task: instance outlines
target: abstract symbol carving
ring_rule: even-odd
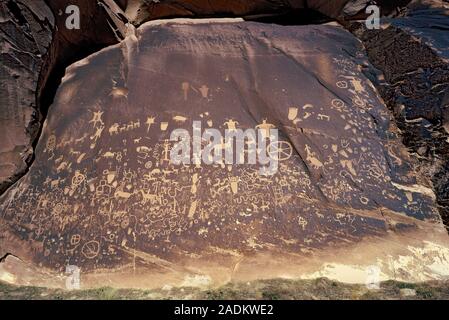
[[[77,245],[80,241],[81,240],[81,236],[79,234],[75,234],[71,236],[71,240],[70,241],[71,245]]]
[[[81,250],[82,253],[86,258],[91,259],[95,258],[98,254],[100,249],[99,242],[94,240],[92,240],[84,244]]]
[[[85,176],[77,171],[72,179],[72,185],[74,186],[78,186],[85,180]]]

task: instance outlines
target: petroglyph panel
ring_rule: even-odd
[[[341,28],[329,26],[283,27],[253,23],[196,23],[179,25],[170,22],[144,25],[120,44],[103,50],[69,67],[52,106],[36,151],[36,160],[27,175],[1,198],[1,239],[3,247],[8,247],[8,240],[15,239],[31,247],[30,258],[46,267],[62,271],[67,264],[80,266],[84,270],[119,267],[143,261],[141,252],[169,261],[196,256],[213,247],[243,254],[273,250],[286,253],[310,253],[320,249],[356,243],[367,237],[384,237],[390,229],[412,230],[422,221],[439,223],[433,193],[420,184],[408,165],[404,148],[392,129],[388,111],[363,73],[370,68],[359,41]],[[175,143],[169,139],[171,131],[181,128],[191,132],[193,121],[201,121],[202,127],[220,130],[279,129],[280,142],[267,148],[268,155],[279,157],[279,170],[272,176],[260,175],[259,165],[202,164],[176,165],[171,162],[170,151]]]

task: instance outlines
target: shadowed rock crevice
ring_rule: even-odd
[[[293,25],[316,23],[330,19],[357,19],[365,16],[364,9],[371,2],[367,0],[335,0],[331,1],[325,0],[255,0],[251,1],[241,0],[215,0],[211,1],[197,0],[179,0],[157,1],[129,0],[123,2],[122,7],[130,21],[137,26],[149,21],[157,19],[182,18],[207,18],[230,17],[240,17],[246,20]],[[395,1],[385,0],[376,1],[381,8],[382,15],[389,15],[396,12],[398,8],[406,6],[411,0],[399,0]]]
[[[0,24],[0,41],[2,45],[1,85],[0,89],[1,97],[0,117],[3,140],[0,144],[0,194],[23,176],[34,161],[34,149],[38,141],[47,113],[67,66],[101,49],[118,41],[107,22],[109,18],[105,10],[94,1],[62,1],[42,0],[36,1],[24,0],[12,1],[4,1],[0,6],[0,14],[3,18]],[[82,22],[83,30],[68,30],[65,25],[66,18],[65,9],[70,4],[78,5],[82,14]]]
[[[9,256],[14,257],[18,259],[19,259],[18,257],[11,253],[8,253],[4,254],[4,255],[0,257],[0,263],[4,263]]]
[[[37,100],[38,84],[43,65],[43,57],[46,53],[51,43],[54,20],[51,13],[42,1],[5,1],[0,4],[0,41],[1,45],[0,84],[0,134],[2,138],[0,142],[0,194],[4,191],[27,171],[28,167],[32,160],[33,152],[32,143],[37,136],[40,126],[41,117]]]

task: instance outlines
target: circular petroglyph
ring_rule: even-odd
[[[95,258],[98,254],[100,249],[99,242],[94,240],[92,240],[90,241],[85,243],[82,248],[81,251],[84,256],[89,259],[91,259]]]
[[[79,172],[76,172],[72,179],[72,185],[74,186],[78,186],[85,180],[85,176]]]
[[[271,142],[267,149],[267,150],[269,157],[275,160],[282,161],[288,160],[292,155],[293,149],[290,143],[286,141],[278,141],[274,142]]]
[[[340,99],[333,99],[331,102],[333,107],[338,110],[340,111],[345,107],[345,103]]]
[[[347,89],[348,87],[348,83],[345,81],[340,81],[336,82],[337,87],[341,89]]]
[[[81,240],[81,236],[79,234],[75,234],[71,236],[71,240],[70,241],[71,245],[77,245],[80,241]]]

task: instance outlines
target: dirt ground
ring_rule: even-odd
[[[70,291],[37,287],[15,286],[0,282],[0,300],[16,299],[49,300],[116,300],[181,299],[220,300],[234,299],[253,300],[257,299],[268,300],[294,300],[298,299],[313,300],[321,299],[342,300],[350,299],[361,300],[397,300],[401,299],[410,300],[449,300],[449,281],[435,281],[416,284],[391,281],[382,282],[379,289],[369,289],[364,285],[340,283],[324,278],[313,280],[287,280],[283,279],[263,280],[244,283],[231,283],[215,289],[185,288],[174,288],[166,287],[162,289],[154,290],[117,289],[107,287],[88,290],[74,290]]]

